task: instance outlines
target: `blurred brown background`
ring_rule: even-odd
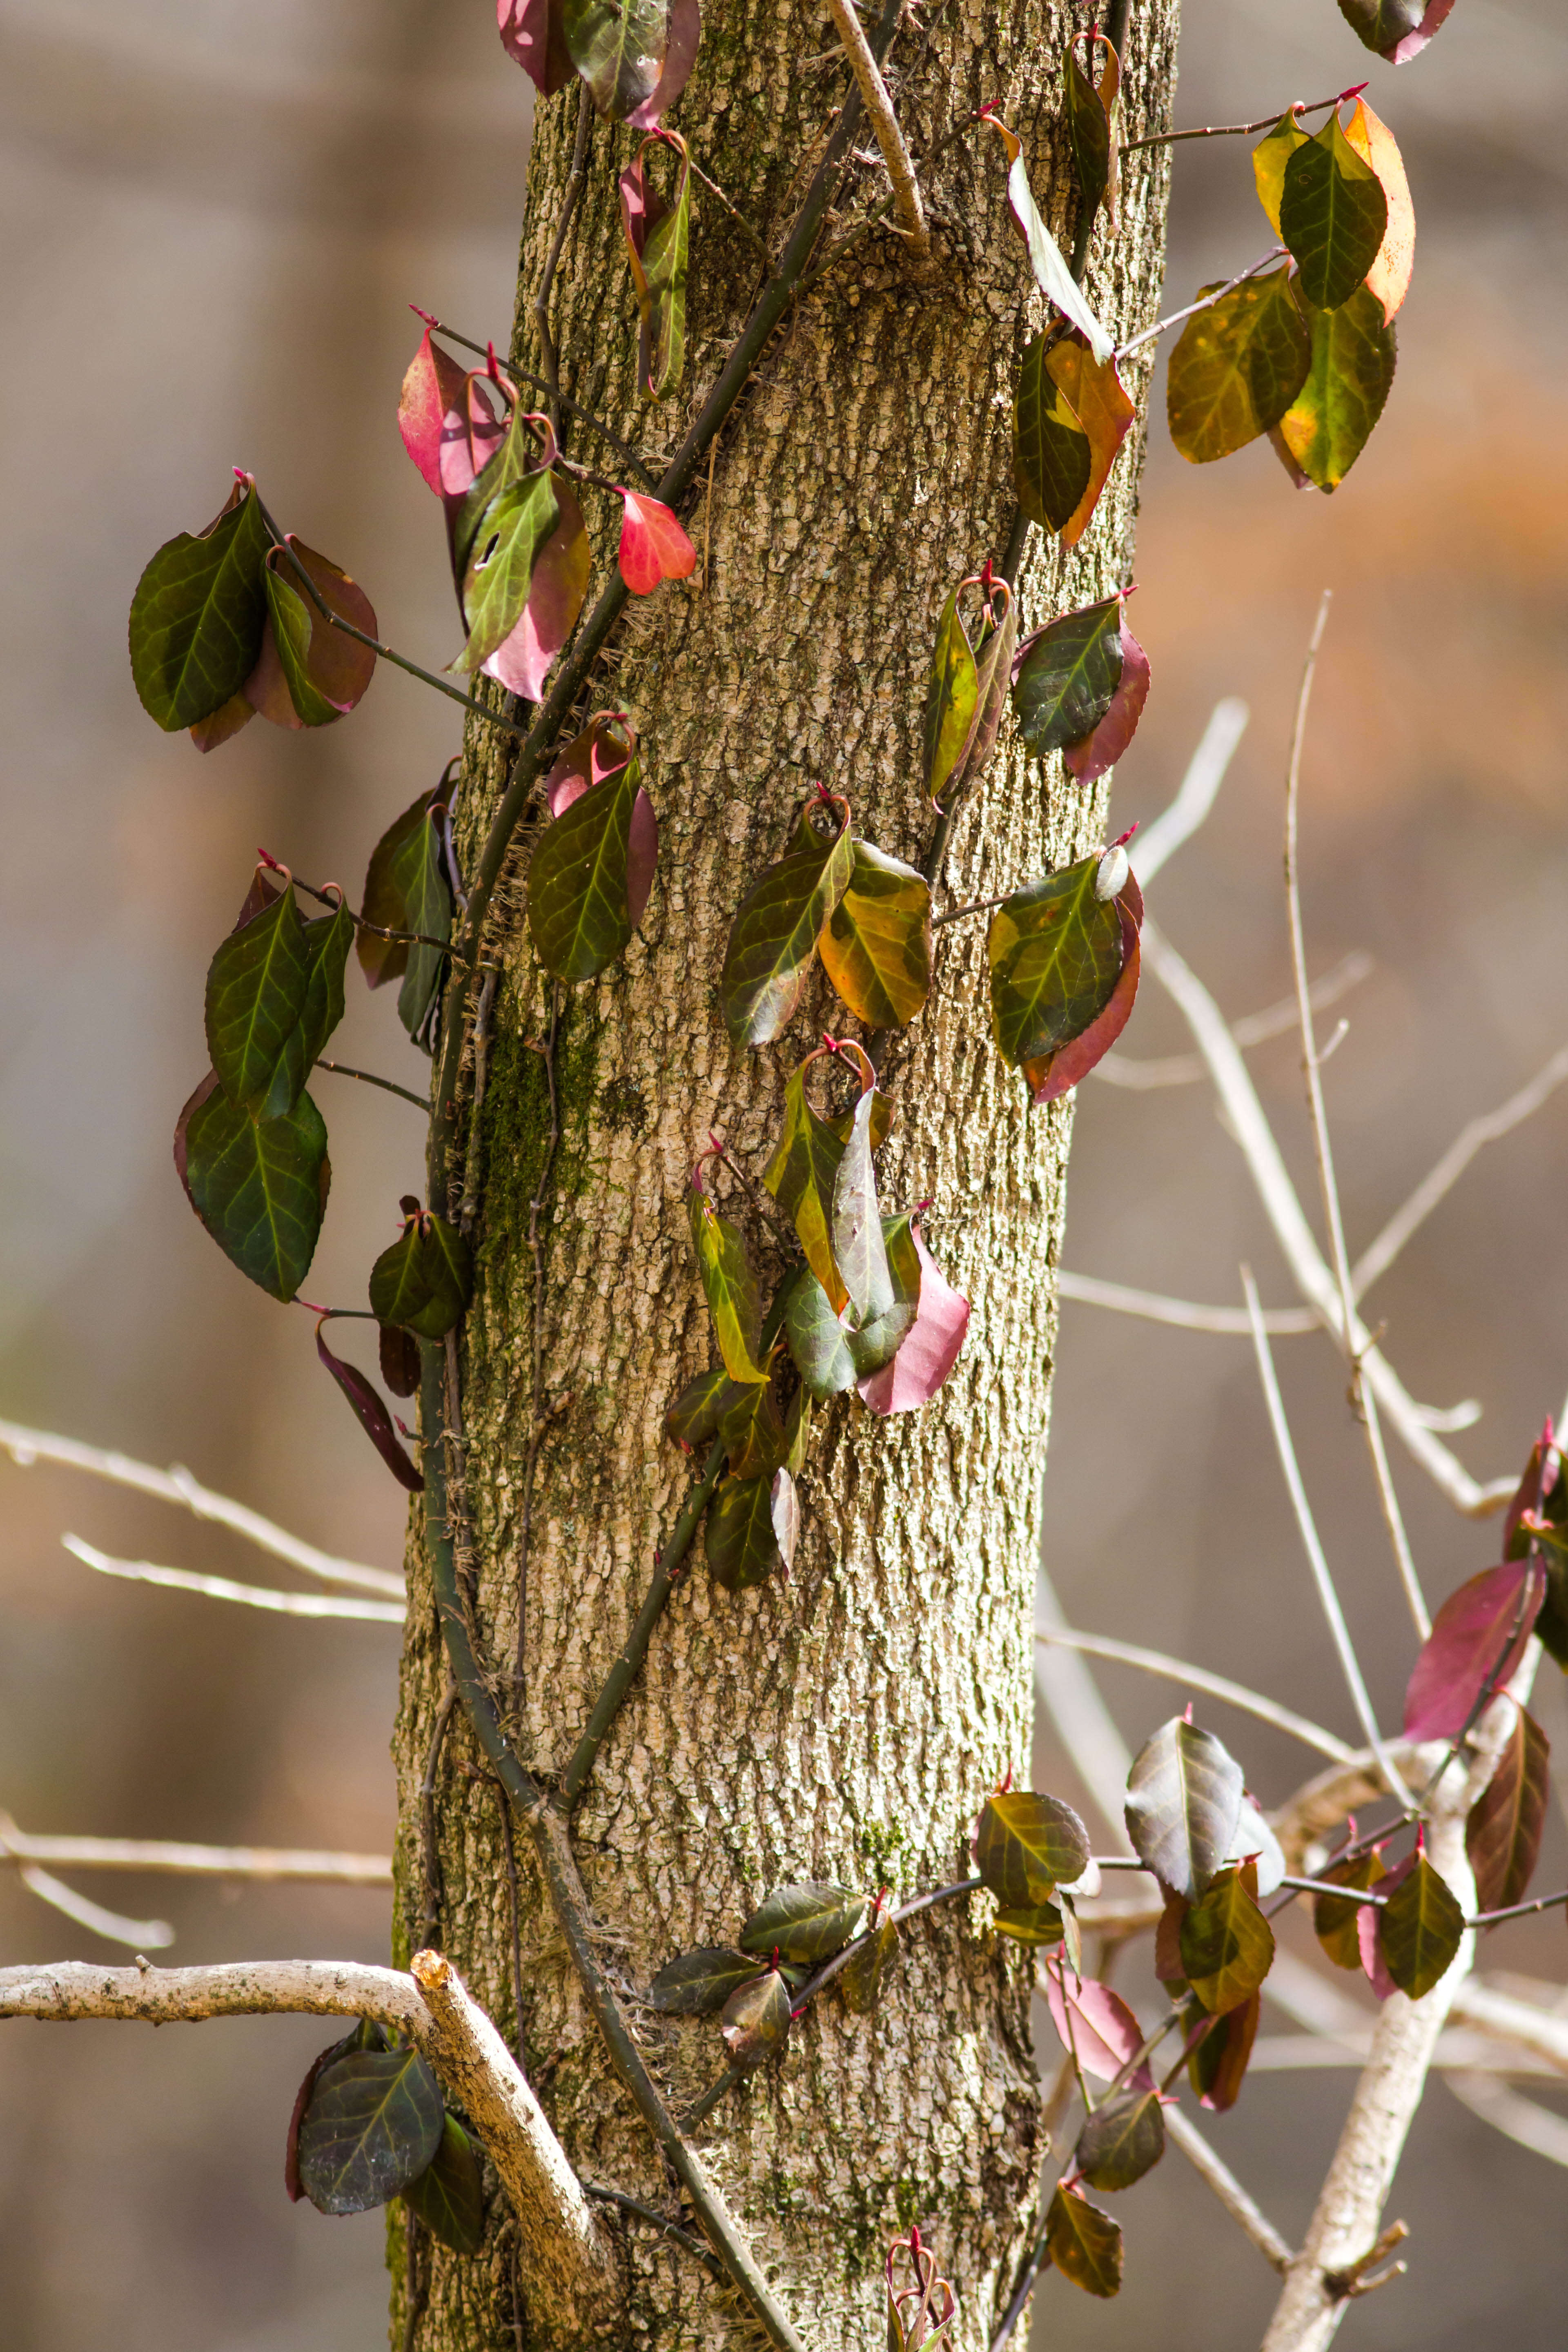
[[[172,1118],[202,1068],[201,985],[217,906],[240,898],[258,841],[312,877],[358,881],[368,842],[437,772],[458,740],[435,698],[384,669],[352,726],[287,739],[258,725],[207,762],[140,713],[124,661],[123,610],[146,554],[216,510],[234,462],[259,470],[272,507],[367,583],[391,641],[438,662],[453,638],[438,533],[393,422],[414,299],[478,334],[506,335],[527,144],[527,84],[496,45],[487,0],[294,0],[261,12],[229,0],[5,0],[0,8],[0,195],[13,358],[5,383],[6,856],[0,867],[0,1413],[192,1468],[331,1549],[395,1565],[400,1501],[310,1360],[310,1331],[228,1274],[183,1202],[167,1160]],[[1211,823],[1153,887],[1151,907],[1231,1013],[1272,1003],[1289,986],[1279,861],[1283,754],[1300,656],[1321,588],[1336,590],[1306,770],[1304,864],[1312,963],[1373,954],[1329,1082],[1353,1252],[1472,1115],[1500,1101],[1568,1037],[1565,612],[1568,29],[1550,0],[1465,0],[1427,55],[1397,72],[1366,58],[1328,0],[1190,0],[1177,121],[1235,121],[1363,79],[1405,149],[1420,229],[1398,378],[1381,432],[1335,499],[1295,495],[1266,445],[1199,473],[1176,460],[1156,416],[1136,566],[1155,690],[1117,791],[1121,822],[1158,813],[1218,695],[1244,695],[1255,715]],[[395,1633],[278,1621],[97,1578],[58,1547],[68,1528],[114,1551],[246,1576],[258,1562],[216,1531],[110,1489],[0,1460],[0,1800],[28,1830],[385,1848]],[[282,2127],[318,2024],[261,2020],[191,2033],[11,2026],[0,2039],[0,2346],[19,2352],[369,2352],[385,2339],[379,2219],[329,2223],[280,2193]],[[1354,1735],[1279,1482],[1246,1346],[1065,1307],[1043,1543],[1070,1620],[1226,1670]],[[1555,1219],[1568,1166],[1568,1091],[1477,1166],[1373,1297],[1395,1364],[1419,1398],[1486,1408],[1455,1446],[1481,1476],[1513,1468],[1568,1382],[1568,1286]],[[1352,2313],[1345,2343],[1446,2352],[1500,2322],[1515,2352],[1562,2346],[1563,2173],[1494,2134],[1436,2085],[1393,2200],[1415,2230],[1412,2276]],[[1289,1287],[1206,1087],[1135,1094],[1091,1085],[1079,1108],[1066,1260],[1075,1271],[1231,1303],[1246,1255],[1275,1304]],[[1128,2287],[1105,2307],[1047,2281],[1037,2340],[1235,2352],[1258,2342],[1273,2283],[1175,2156],[1127,2203]],[[1307,1477],[1386,1724],[1396,1720],[1411,1641],[1327,1341],[1279,1343]],[[174,1960],[299,1952],[385,1958],[385,1898],[330,1891],[240,1892],[97,1877],[86,1891],[178,1927]],[[418,1168],[420,1124],[408,1108],[323,1076],[337,1181],[311,1290],[348,1298]],[[1213,2135],[1289,2236],[1300,2232],[1352,2077],[1262,2075]],[[1179,149],[1167,308],[1266,248],[1243,141]],[[1395,1454],[1424,1580],[1434,1600],[1493,1557],[1491,1533],[1457,1519]],[[5,1958],[120,1957],[0,1874]],[[1249,1057],[1307,1200],[1312,1198],[1294,1051],[1286,1038]],[[1260,1727],[1205,1708],[1273,1803],[1311,1764]],[[419,1080],[390,1005],[356,993],[341,1055]],[[1562,1914],[1487,1950],[1487,1966],[1568,1977]],[[1132,1744],[1172,1708],[1171,1689],[1107,1669],[1102,1683]],[[1127,1050],[1183,1051],[1178,1018],[1147,983]],[[1568,1760],[1568,1709],[1549,1665],[1541,1711]],[[1540,1884],[1563,1883],[1568,1843],[1555,1828]]]

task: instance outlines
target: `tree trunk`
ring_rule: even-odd
[[[638,939],[599,982],[560,991],[554,1062],[560,1142],[550,1150],[551,987],[533,965],[516,887],[499,892],[486,951],[501,968],[482,1110],[468,1148],[479,1289],[461,1339],[461,1391],[478,1622],[521,1758],[544,1780],[561,1770],[631,1622],[694,1472],[660,1427],[666,1407],[712,1352],[686,1230],[686,1180],[712,1128],[754,1173],[776,1138],[784,1079],[825,1029],[855,1028],[819,975],[776,1047],[731,1051],[714,986],[732,910],[817,777],[850,798],[858,831],[918,864],[934,827],[921,793],[921,714],[937,614],[950,587],[1005,546],[1012,513],[1010,400],[1020,354],[1042,311],[1005,208],[1001,143],[983,125],[957,136],[922,183],[941,268],[919,282],[896,236],[878,229],[784,319],[684,519],[702,559],[693,578],[629,607],[593,702],[633,715],[661,829],[658,880]],[[713,1584],[695,1548],[576,1814],[576,1847],[612,1972],[629,2003],[663,1962],[695,1945],[727,1943],[772,1886],[807,1875],[909,1893],[964,1874],[975,1813],[1005,1773],[1027,1774],[1036,1490],[1046,1431],[1070,1103],[1035,1114],[989,1040],[984,922],[943,928],[931,1004],[885,1055],[898,1118],[879,1163],[885,1205],[932,1198],[931,1246],[975,1308],[963,1358],[933,1407],[885,1423],[845,1400],[817,1414],[792,1576],[735,1597]],[[982,1900],[945,1905],[911,1923],[878,2013],[858,2020],[828,1995],[796,2027],[786,2053],[727,2096],[695,2137],[812,2352],[881,2345],[887,2243],[918,2221],[961,2297],[956,2345],[978,2352],[1006,2301],[1035,2207],[1042,2146],[1028,2022],[1029,1955],[993,1935]],[[678,2215],[657,2150],[611,2072],[521,1837],[518,1840],[521,2018],[497,1790],[466,1773],[478,1752],[457,1714],[435,1775],[440,1942],[509,2037],[581,2177]],[[674,443],[717,373],[761,280],[758,248],[698,182],[686,374],[666,408],[637,404],[635,315],[615,189],[636,137],[598,121],[552,307],[564,389],[647,451]],[[716,0],[678,123],[698,161],[777,253],[849,82],[827,19],[810,8]],[[915,159],[989,100],[1019,129],[1040,205],[1067,243],[1075,209],[1058,90],[1069,13],[1030,0],[901,28],[888,73]],[[957,825],[944,876],[950,904],[991,895],[1101,840],[1106,802],[1029,764],[1005,739]],[[419,2352],[573,2338],[572,2315],[531,2310],[500,2198],[481,2257],[462,2261],[421,2239]],[[641,2222],[616,2222],[630,2343],[731,2347],[753,2337],[692,2256]],[[423,1938],[420,1789],[446,1675],[416,1528],[396,1755],[401,1788],[398,1958]],[[1089,296],[1121,338],[1152,319],[1161,281],[1168,149],[1128,159],[1120,233],[1097,232]],[[1076,558],[1038,543],[1022,581],[1024,626],[1107,593],[1126,577],[1142,443],[1135,434]],[[564,187],[578,101],[571,90],[538,111],[513,348],[536,370],[531,303]],[[1123,83],[1126,135],[1165,125],[1174,82],[1175,0],[1138,0]],[[714,2021],[667,2021],[631,2009],[647,2059],[678,2116],[724,2066]],[[490,743],[476,739],[465,772],[459,839],[471,846],[503,779]],[[770,1284],[783,1265],[752,1202],[722,1166],[710,1181]],[[620,504],[589,492],[585,510],[603,578],[614,558]],[[886,186],[864,132],[838,205]],[[513,1685],[531,1446],[535,1443],[521,1686]],[[395,2342],[404,2342],[405,2257],[394,2221]],[[534,1199],[543,1275],[535,1389]],[[588,465],[611,462],[580,425],[569,446]]]

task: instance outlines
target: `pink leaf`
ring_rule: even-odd
[[[1124,963],[1114,991],[1103,1011],[1084,1033],[1039,1064],[1026,1064],[1023,1074],[1031,1087],[1034,1107],[1042,1107],[1067,1093],[1088,1074],[1110,1048],[1124,1029],[1132,1009],[1140,979],[1140,933],[1144,908],[1136,877],[1130,876],[1117,900],[1121,913]]]
[[[626,585],[633,594],[647,595],[665,579],[680,579],[689,576],[696,566],[696,551],[673,512],[657,499],[624,489],[625,512],[619,547],[619,570]]]
[[[1064,749],[1063,762],[1079,784],[1089,784],[1112,767],[1127,749],[1139,724],[1149,690],[1150,667],[1147,656],[1128,625],[1123,604],[1121,626],[1123,664],[1121,680],[1110,709],[1091,735]]]
[[[1054,2025],[1065,2049],[1074,2049],[1083,2072],[1102,2080],[1112,2080],[1141,2049],[1144,2037],[1133,2013],[1118,1994],[1096,1979],[1082,1979],[1064,1993],[1062,1969],[1047,1965],[1045,1971],[1047,1995]],[[1152,2086],[1146,2065],[1129,2080],[1131,2086],[1142,2090]],[[1068,2040],[1070,2010],[1071,2043]]]
[[[951,1373],[963,1347],[971,1311],[970,1302],[948,1283],[929,1254],[916,1221],[910,1228],[921,1266],[921,1286],[917,1316],[893,1358],[879,1370],[861,1379],[858,1385],[863,1402],[882,1416],[919,1408],[934,1397]]]
[[[1363,1969],[1379,2001],[1385,2000],[1398,1990],[1388,1971],[1383,1955],[1378,1932],[1381,1912],[1378,1906],[1365,1903],[1357,1906],[1356,1933]],[[1415,1850],[1377,1881],[1376,1891],[1381,1897],[1389,1895],[1410,1874],[1417,1856]]]
[[[590,567],[590,550],[576,498],[565,480],[557,476],[554,486],[561,520],[534,562],[528,603],[516,627],[483,665],[484,673],[526,700],[539,701],[546,675],[574,625],[584,597]]]
[[[1528,1561],[1510,1561],[1473,1577],[1450,1595],[1437,1612],[1431,1633],[1420,1650],[1406,1692],[1404,1727],[1405,1737],[1416,1740],[1456,1738],[1461,1734],[1489,1676],[1501,1688],[1517,1666],[1543,1598],[1544,1576],[1539,1566]]]
[[[441,465],[444,423],[448,412],[462,412],[466,372],[432,341],[427,328],[419,348],[405,374],[399,401],[398,423],[406,451],[431,489],[439,496],[443,488]]]
[[[1398,65],[1410,61],[1431,41],[1451,11],[1455,0],[1429,0],[1421,26],[1415,30],[1406,35],[1391,48],[1383,53],[1390,62]]]
[[[631,127],[650,130],[679,96],[689,78],[698,52],[701,31],[700,0],[670,0],[666,33],[666,46],[658,80],[647,98],[626,120]]]
[[[563,87],[574,70],[565,42],[562,0],[497,0],[498,31],[506,52],[529,73],[542,96],[549,97]]]
[[[552,818],[558,817],[590,786],[622,770],[634,747],[619,713],[600,713],[563,749],[542,782]]]
[[[480,388],[492,382],[486,371],[476,371],[459,379],[458,390],[442,420],[438,456],[438,488],[449,507],[462,499],[504,438],[510,419],[506,414],[498,415]]]
[[[658,834],[657,816],[646,792],[639,787],[634,800],[629,829],[627,872],[627,901],[629,919],[635,928],[640,921],[649,897],[657,862]]]

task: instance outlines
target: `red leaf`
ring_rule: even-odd
[[[671,0],[667,24],[665,51],[658,81],[643,104],[625,119],[632,128],[651,130],[681,93],[692,69],[701,36],[700,0]],[[1433,0],[1433,5],[1441,5],[1441,0]]]
[[[1130,2008],[1111,1989],[1093,1979],[1075,1982],[1064,1994],[1062,1969],[1047,1965],[1045,1970],[1047,1996],[1052,2019],[1064,2049],[1073,2049],[1085,2074],[1107,2081],[1114,2079],[1142,2046],[1144,2035]],[[1129,2079],[1131,2086],[1140,2090],[1152,2088],[1152,2079],[1146,2064]],[[1068,2037],[1070,2009],[1071,2042]]]
[[[877,1371],[861,1379],[858,1384],[862,1400],[875,1412],[883,1415],[916,1409],[929,1402],[942,1387],[953,1368],[963,1346],[971,1312],[970,1302],[947,1282],[928,1252],[916,1219],[910,1230],[921,1265],[921,1286],[917,1316],[892,1359]]]
[[[1407,34],[1389,49],[1383,53],[1391,63],[1398,65],[1410,61],[1431,41],[1451,11],[1455,0],[1429,0],[1420,27]]]
[[[457,393],[442,419],[438,452],[438,488],[448,508],[462,499],[506,436],[510,420],[508,414],[498,415],[481,388],[492,383],[487,371],[476,371],[458,379]]]
[[[1150,666],[1146,654],[1128,626],[1124,604],[1121,623],[1123,666],[1121,680],[1110,706],[1103,719],[1089,737],[1063,749],[1064,764],[1079,784],[1090,784],[1115,764],[1127,750],[1141,719],[1150,686]]]
[[[1552,1421],[1549,1414],[1504,1519],[1503,1548],[1504,1559],[1522,1559],[1529,1553],[1531,1540],[1528,1531],[1521,1528],[1524,1513],[1541,1514],[1560,1474]]]
[[[588,787],[620,771],[626,764],[632,749],[620,713],[596,714],[586,727],[562,751],[542,782],[552,819],[561,816]]]
[[[1376,1906],[1366,1904],[1358,1906],[1356,1927],[1363,1969],[1379,2001],[1384,2000],[1398,1990],[1387,1969],[1379,1937],[1380,1909]],[[1384,1897],[1392,1893],[1412,1872],[1417,1855],[1414,1850],[1377,1882],[1376,1892]]]
[[[398,424],[406,451],[434,493],[441,494],[443,488],[441,461],[445,422],[448,413],[462,414],[466,373],[448,354],[433,343],[427,328],[419,348],[405,374],[399,401]]]
[[[1259,2021],[1261,1997],[1256,1990],[1243,2005],[1215,2021],[1199,2051],[1194,2053],[1191,2068],[1202,2107],[1222,2113],[1234,2106],[1240,2091]]]
[[[1022,1074],[1032,1090],[1033,1105],[1040,1108],[1066,1094],[1089,1072],[1110,1049],[1124,1029],[1132,1011],[1140,978],[1140,933],[1143,912],[1142,896],[1135,877],[1131,875],[1117,899],[1121,914],[1124,964],[1111,996],[1101,1013],[1078,1038],[1040,1062],[1025,1064]]]
[[[317,1325],[316,1343],[320,1359],[350,1402],[355,1414],[395,1477],[409,1492],[422,1492],[426,1482],[398,1441],[386,1408],[372,1384],[354,1366],[336,1357],[323,1339],[324,1317]]]
[[[279,579],[305,602],[312,623],[306,668],[311,686],[342,714],[351,711],[364,696],[374,672],[376,657],[370,648],[331,626],[309,598],[292,565],[275,552],[269,559]],[[363,633],[374,636],[378,634],[376,614],[362,587],[335,564],[288,532],[287,544],[329,608]],[[296,710],[278,652],[271,617],[268,616],[257,663],[242,691],[256,712],[276,725],[299,730],[306,725]]]
[[[565,42],[562,0],[497,0],[498,28],[502,44],[509,55],[527,71],[542,97],[550,97],[565,85],[573,72],[572,61]]]
[[[696,567],[696,551],[673,512],[658,500],[624,489],[625,513],[619,545],[619,570],[626,585],[633,594],[647,595],[664,580],[688,577]]]
[[[1540,1568],[1527,1561],[1511,1561],[1471,1578],[1443,1603],[1416,1660],[1406,1693],[1404,1725],[1405,1738],[1421,1740],[1458,1738],[1463,1730],[1489,1677],[1500,1688],[1517,1665],[1543,1597],[1544,1579]]]
[[[527,701],[539,701],[547,674],[575,624],[585,594],[590,563],[589,545],[575,495],[563,478],[557,476],[553,484],[561,520],[534,562],[527,606],[512,633],[484,663],[482,671]]]

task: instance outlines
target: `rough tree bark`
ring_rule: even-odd
[[[685,518],[706,565],[627,613],[602,664],[593,702],[635,717],[662,831],[658,881],[638,940],[600,982],[561,993],[553,1064],[560,1142],[550,1150],[550,990],[532,964],[516,887],[499,892],[486,951],[502,966],[482,1109],[468,1145],[479,1286],[460,1370],[476,1615],[521,1756],[546,1780],[569,1755],[693,1475],[659,1425],[677,1389],[711,1359],[686,1230],[684,1186],[712,1127],[753,1171],[772,1149],[785,1076],[825,1026],[854,1026],[820,982],[775,1049],[731,1052],[713,987],[732,909],[816,778],[849,795],[858,827],[896,855],[923,860],[934,825],[921,792],[920,718],[936,617],[950,585],[1004,548],[1013,510],[1009,408],[1019,353],[1042,315],[1004,204],[1001,150],[984,127],[957,136],[921,182],[939,267],[918,277],[896,235],[877,231],[784,318]],[[728,1939],[770,1886],[805,1874],[910,1891],[962,1874],[974,1813],[1005,1770],[1027,1771],[1035,1499],[1046,1431],[1070,1107],[1034,1115],[989,1043],[983,922],[943,929],[933,1002],[884,1061],[899,1117],[880,1164],[885,1202],[933,1198],[931,1244],[975,1307],[963,1359],[934,1407],[887,1424],[844,1402],[821,1413],[803,1486],[804,1531],[792,1578],[733,1598],[692,1557],[577,1813],[577,1847],[608,1959],[628,2001],[677,1951]],[[881,2261],[889,2237],[918,2221],[963,2298],[956,2343],[977,2352],[1006,2299],[1035,2200],[1041,2147],[1024,1953],[996,1939],[980,1905],[950,1905],[914,1922],[879,2015],[856,2021],[825,1997],[774,2064],[730,2095],[696,2137],[813,2352],[882,2343]],[[611,2073],[520,1838],[521,2018],[513,1991],[510,1900],[497,1804],[457,1713],[436,1770],[437,1937],[509,2036],[581,2177],[679,2214],[652,2143]],[[597,121],[552,305],[564,388],[647,450],[673,445],[715,375],[760,280],[758,247],[698,183],[682,394],[662,410],[636,402],[634,313],[615,193],[635,136]],[[717,0],[676,125],[776,254],[849,81],[828,17],[815,7]],[[905,19],[887,70],[914,158],[990,100],[1018,127],[1040,203],[1065,243],[1075,220],[1058,75],[1074,16],[1042,0],[962,2]],[[949,902],[989,895],[1103,838],[1106,799],[1042,774],[1005,740],[952,837]],[[420,2246],[419,2352],[573,2337],[571,2315],[531,2310],[502,2200],[478,2263]],[[426,1936],[420,1791],[446,1677],[416,1525],[400,1717],[399,1964]],[[737,2346],[749,2332],[688,2253],[637,2222],[616,2225],[627,2300],[623,2341],[663,2347]],[[1153,318],[1161,284],[1168,149],[1129,159],[1120,235],[1099,231],[1088,284],[1101,316],[1123,338]],[[1021,583],[1025,626],[1119,585],[1129,563],[1141,445],[1130,445],[1079,551],[1036,551]],[[514,356],[536,366],[531,307],[570,162],[576,101],[570,93],[540,110],[528,185]],[[1128,136],[1167,125],[1174,79],[1175,0],[1137,0],[1122,86]],[[679,2116],[722,2066],[711,2021],[670,2024],[632,2009],[647,2059]],[[470,845],[503,781],[500,758],[477,734],[465,770],[459,839]],[[781,1264],[747,1196],[723,1169],[713,1185],[769,1276]],[[867,135],[837,199],[843,216],[886,184]],[[521,1685],[513,1686],[530,1455],[535,1444]],[[614,558],[619,504],[588,497],[599,564]],[[395,2343],[405,2341],[406,2251],[394,2209]],[[534,1386],[533,1202],[544,1276]],[[594,466],[605,453],[578,428],[569,446]]]

